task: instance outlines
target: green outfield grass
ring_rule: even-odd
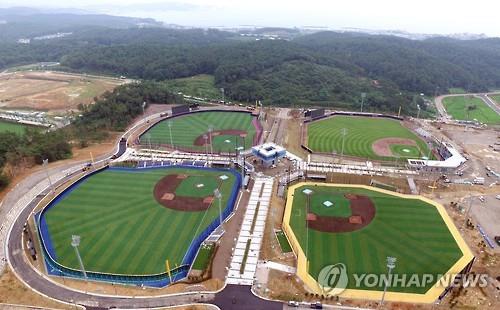
[[[443,104],[448,114],[450,114],[454,119],[461,120],[476,120],[482,123],[491,124],[500,124],[500,116],[479,98],[474,97],[468,98],[465,96],[455,96],[453,97],[447,97],[443,99]],[[476,108],[467,112],[467,107],[473,106]]]
[[[305,185],[297,188],[294,193],[290,223],[292,229],[309,261],[309,272],[313,278],[317,279],[320,270],[327,265],[342,263],[346,265],[349,278],[348,288],[355,289],[369,289],[364,287],[355,287],[354,274],[374,273],[383,275],[387,272],[386,257],[390,256],[398,258],[393,274],[405,274],[409,277],[413,274],[421,275],[428,273],[436,275],[446,273],[462,255],[461,251],[442,218],[434,206],[417,199],[406,199],[364,189],[344,187],[309,186]],[[312,189],[311,208],[325,208],[320,204],[326,199],[335,203],[343,204],[345,193],[365,195],[371,198],[376,208],[376,215],[372,222],[362,229],[348,233],[328,233],[306,228],[306,198],[302,191],[306,188]],[[389,291],[394,291],[412,293],[424,293],[433,285],[431,283],[424,287],[399,287],[389,288]],[[383,286],[372,288],[370,290],[383,290]]]
[[[227,135],[213,136],[213,148],[214,152],[235,152],[235,148],[242,145],[245,140],[245,148],[250,148],[253,144],[253,140],[256,133],[255,127],[252,123],[253,116],[248,113],[213,111],[215,112],[207,112],[190,114],[163,121],[154,126],[145,133],[141,138],[142,143],[147,144],[149,135],[152,144],[159,144],[170,145],[170,138],[168,122],[172,122],[172,140],[175,147],[179,147],[190,150],[204,152],[205,146],[195,146],[194,143],[197,137],[208,134],[209,125],[213,126],[214,131],[221,130],[239,130],[246,131],[247,135],[244,139],[239,136],[233,135]]]
[[[3,121],[0,120],[0,132],[11,132],[15,133],[20,134],[24,133],[25,129],[26,126],[21,124]]]
[[[411,131],[403,126],[399,121],[391,119],[366,117],[348,116],[334,116],[326,119],[313,122],[308,124],[308,147],[316,152],[331,153],[341,154],[343,137],[342,134],[342,129],[346,127],[347,131],[345,138],[344,155],[373,159],[380,160],[395,160],[398,155],[401,158],[420,158],[429,154],[429,149],[425,142]],[[412,146],[396,145],[392,150],[394,157],[379,156],[373,151],[372,146],[375,141],[384,138],[405,138],[415,141],[418,147]],[[403,149],[407,149],[411,152],[404,152]]]
[[[215,86],[215,80],[213,75],[201,74],[202,75],[191,76],[193,77],[181,78],[172,80],[168,80],[164,82],[171,90],[177,92],[181,92],[186,95],[197,97],[206,98],[214,100],[222,100],[222,95],[220,89]]]
[[[192,240],[198,235],[214,220],[219,216],[217,204],[213,204],[207,211],[191,212],[178,211],[161,206],[153,197],[153,189],[156,183],[165,176],[171,174],[185,174],[193,176],[185,179],[177,195],[196,196],[198,190],[195,185],[204,182],[206,188],[212,188],[220,181],[218,177],[224,174],[230,177],[220,186],[223,206],[226,205],[236,180],[235,176],[229,172],[183,168],[128,171],[106,170],[90,177],[45,213],[49,231],[56,255],[56,261],[67,267],[79,268],[74,250],[71,246],[71,235],[81,235],[80,251],[86,270],[98,272],[133,275],[144,275],[164,273],[167,258],[172,268],[180,264]]]

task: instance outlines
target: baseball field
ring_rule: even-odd
[[[284,229],[289,240],[296,240],[309,263],[308,273],[315,281],[323,267],[339,263],[345,263],[349,279],[347,289],[378,291],[384,290],[384,286],[366,287],[363,282],[358,287],[353,275],[370,274],[387,274],[386,260],[388,256],[397,258],[396,266],[393,273],[410,276],[415,274],[421,277],[425,274],[439,275],[446,274],[455,263],[465,255],[438,209],[432,204],[413,196],[396,196],[387,191],[360,186],[324,184],[318,183],[300,183],[290,188],[285,214]],[[417,294],[423,294],[433,286],[434,282],[419,287],[391,286],[387,291]],[[305,190],[312,190],[307,195]]]
[[[239,147],[244,145],[246,149],[254,145],[254,141],[256,134],[256,128],[255,126],[256,118],[249,113],[218,111],[213,111],[209,112],[194,113],[181,116],[160,122],[152,127],[141,136],[141,143],[147,145],[151,140],[151,144],[158,144],[170,146],[171,142],[173,143],[174,147],[186,150],[205,152],[205,142],[209,145],[212,139],[213,152],[235,152],[235,148]],[[172,141],[170,140],[169,122],[171,131]],[[208,133],[211,126],[212,132]]]
[[[170,269],[182,264],[191,242],[214,221],[219,221],[219,209],[218,200],[213,197],[215,189],[219,189],[222,195],[221,201],[222,211],[231,202],[232,192],[238,189],[236,176],[230,170],[198,169],[179,167],[170,168],[123,170],[111,168],[93,175],[79,184],[46,211],[45,218],[56,261],[66,267],[80,269],[75,252],[71,245],[71,235],[78,235],[82,238],[79,248],[86,271],[124,275],[150,275],[164,273],[166,269],[166,259],[170,262]]]
[[[379,160],[394,160],[397,158],[420,158],[432,155],[429,151],[427,144],[408,128],[404,127],[400,121],[386,118],[354,116],[335,116],[312,122],[307,125],[307,145],[314,152],[342,154],[342,145],[344,144],[343,155]]]
[[[448,114],[450,114],[454,119],[461,120],[476,120],[482,123],[489,124],[500,124],[500,116],[494,111],[485,103],[479,98],[474,97],[470,98],[466,96],[455,96],[453,97],[447,97],[443,99],[443,104]]]
[[[25,126],[21,124],[11,122],[1,121],[0,119],[0,132],[12,132],[20,134],[24,132]]]

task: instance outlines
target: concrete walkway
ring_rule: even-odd
[[[273,178],[263,177],[257,177],[254,184],[241,229],[233,255],[228,275],[226,281],[227,284],[249,285],[253,284],[256,269],[262,240],[264,233],[266,218],[272,192]]]

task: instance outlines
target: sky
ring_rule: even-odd
[[[500,10],[500,1],[495,0],[341,0],[231,0],[71,0],[0,0],[0,7],[18,6],[66,8],[71,7],[95,12],[119,15],[142,17],[151,17],[164,22],[188,26],[223,26],[227,27],[244,25],[288,27],[319,26],[336,29],[347,28],[359,28],[379,30],[401,30],[417,33],[447,34],[468,32],[500,37],[500,19],[497,14]]]

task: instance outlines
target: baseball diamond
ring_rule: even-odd
[[[383,274],[387,272],[385,260],[387,256],[397,257],[397,266],[394,272],[400,274],[425,274],[442,275],[452,271],[458,273],[472,260],[472,255],[453,225],[442,207],[420,196],[403,195],[367,186],[317,183],[298,183],[289,189],[283,225],[284,230],[298,259],[298,275],[312,289],[317,289],[316,281],[323,267],[339,263],[346,264],[349,279],[346,294],[359,292],[359,296],[368,297],[371,291],[380,291],[384,288],[355,287],[354,274]],[[408,287],[398,286],[389,288],[389,292],[409,294],[404,296],[418,298],[428,293],[435,282],[421,287]]]
[[[146,145],[148,144],[169,146],[172,144],[176,148],[188,151],[192,151],[205,152],[206,148],[205,144],[212,144],[213,152],[235,152],[236,148],[244,145],[245,148],[249,148],[257,143],[259,129],[258,120],[250,113],[242,111],[202,111],[173,117],[155,124],[151,128],[141,135],[140,139],[142,144]],[[170,140],[170,129],[172,136],[172,140]],[[211,126],[212,131],[208,130]]]
[[[84,180],[47,208],[42,216],[46,221],[50,240],[46,240],[53,248],[53,258],[60,264],[68,268],[79,269],[78,261],[70,242],[72,234],[81,236],[80,252],[87,271],[124,275],[153,275],[165,272],[165,261],[169,260],[171,268],[185,263],[186,252],[192,243],[210,224],[219,218],[218,204],[212,202],[213,190],[218,188],[222,194],[221,202],[223,206],[234,203],[234,192],[238,190],[237,175],[230,170],[203,168],[192,168],[176,166],[169,168],[147,169],[128,169],[110,168],[95,174]],[[163,200],[161,196],[172,192],[172,197]],[[227,175],[227,180],[219,179],[223,175]]]
[[[394,119],[375,117],[353,116],[344,116],[336,115],[331,117],[311,122],[307,124],[307,146],[314,152],[326,153],[330,154],[334,153],[338,155],[342,154],[342,145],[344,144],[343,155],[350,156],[379,160],[389,160],[412,158],[434,157],[426,143],[409,129],[403,126],[402,122]],[[342,133],[345,128],[345,135]]]

